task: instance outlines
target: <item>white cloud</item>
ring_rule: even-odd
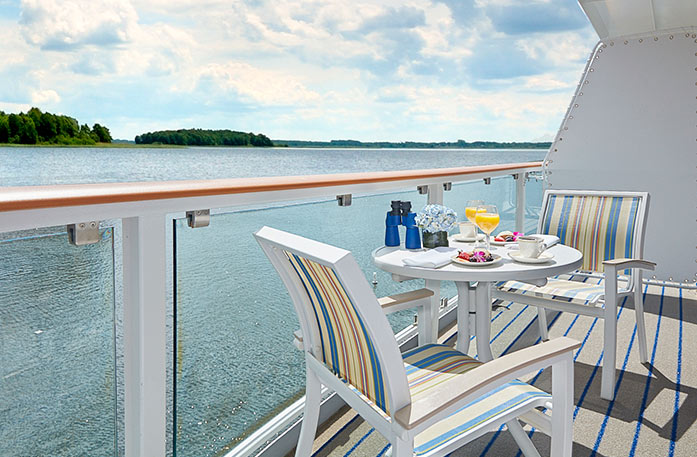
[[[567,89],[572,89],[574,85],[573,81],[568,81],[561,80],[557,74],[545,74],[533,76],[523,78],[523,82],[522,86],[526,89],[529,89],[535,91],[551,91]],[[579,77],[575,73],[573,77]]]
[[[319,101],[321,97],[317,92],[310,90],[293,77],[283,73],[260,69],[245,63],[236,62],[224,64],[211,64],[202,69],[197,76],[196,82],[197,86],[202,87],[206,92],[212,88],[215,92],[208,94],[213,98],[220,96],[220,92],[231,92],[238,95],[245,101],[259,103],[265,105],[287,105],[306,104]]]
[[[57,92],[53,90],[37,90],[32,92],[31,96],[32,104],[35,105],[41,105],[54,103],[58,103],[61,99]]]
[[[4,102],[0,102],[0,111],[9,112],[7,113],[14,112],[14,113],[21,112],[26,112],[31,108],[31,104],[17,103]]]
[[[555,67],[566,66],[585,60],[588,56],[589,51],[588,46],[589,41],[587,34],[579,35],[578,33],[566,32],[561,33],[554,33],[518,39],[516,45],[532,58],[546,61],[554,65]]]
[[[130,34],[137,21],[137,14],[129,0],[76,0],[70,1],[48,0],[21,0],[21,21],[23,34],[28,42],[46,49],[64,50],[87,45],[114,45],[128,42]]]

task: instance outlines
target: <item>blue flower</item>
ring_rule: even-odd
[[[417,225],[427,232],[433,233],[443,231],[448,231],[454,227],[457,222],[457,215],[455,211],[442,205],[434,204],[429,204],[424,207],[416,216],[415,220]]]

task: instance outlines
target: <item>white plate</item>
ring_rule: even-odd
[[[548,252],[544,252],[537,258],[525,257],[521,255],[519,251],[512,251],[507,254],[515,261],[523,263],[536,264],[544,263],[549,261],[553,259],[554,255]]]
[[[503,241],[496,241],[494,236],[490,236],[490,243],[491,245],[500,246],[509,246],[515,244],[517,244],[517,241],[507,241],[509,242]]]
[[[489,262],[470,262],[459,258],[459,257],[455,256],[451,259],[453,262],[461,265],[475,267],[484,267],[493,265],[497,264],[503,260],[501,256],[496,254],[492,254],[493,260]]]
[[[459,233],[451,236],[451,239],[455,241],[464,242],[468,242],[481,241],[485,240],[485,235],[483,234],[478,234],[475,239],[475,237],[467,237]]]

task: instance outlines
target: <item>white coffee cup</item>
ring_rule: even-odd
[[[519,236],[517,240],[519,248],[520,256],[528,258],[537,258],[545,251],[546,247],[543,239],[537,237],[531,236]]]
[[[474,238],[476,234],[476,232],[475,225],[470,222],[460,222],[459,225],[460,233],[463,237],[468,238]]]

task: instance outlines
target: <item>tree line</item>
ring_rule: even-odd
[[[0,111],[0,143],[19,144],[53,144],[76,145],[93,145],[97,143],[112,143],[112,138],[108,128],[97,123],[91,128],[86,124],[80,125],[78,121],[72,117],[42,112],[39,108],[33,107],[26,114],[21,112],[17,114]]]
[[[273,146],[273,142],[265,135],[227,130],[179,129],[181,130],[169,130],[150,132],[139,135],[135,137],[136,144],[158,144],[173,145],[196,146],[248,146],[269,147]]]
[[[456,148],[469,149],[547,149],[551,146],[551,142],[504,142],[480,141],[468,142],[464,140],[458,140],[454,142],[416,142],[412,141],[398,142],[378,141],[380,142],[365,142],[354,140],[309,141],[302,140],[274,140],[274,146],[301,147],[320,147],[324,148],[328,147],[347,148],[399,148],[422,149]]]

